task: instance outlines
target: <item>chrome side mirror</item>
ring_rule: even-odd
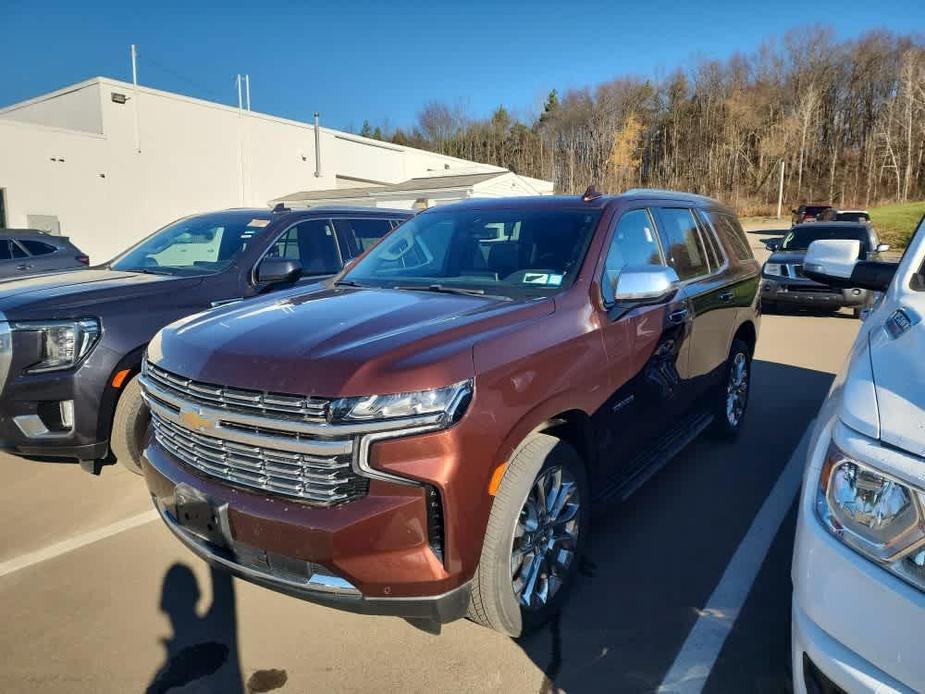
[[[890,250],[891,246],[889,245],[891,244],[881,243],[877,245],[876,249],[875,249],[877,253],[882,253]]]
[[[614,299],[616,303],[659,303],[667,300],[676,293],[680,283],[678,276],[674,269],[666,266],[645,265],[641,266],[630,266],[624,267],[616,278],[614,289]]]
[[[860,241],[844,239],[814,240],[809,246],[804,261],[804,272],[820,276],[824,282],[825,278],[845,280],[850,278],[857,263],[860,252]]]

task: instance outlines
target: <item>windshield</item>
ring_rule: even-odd
[[[861,241],[860,252],[863,256],[869,249],[869,233],[865,229],[852,226],[823,226],[815,223],[814,225],[799,226],[792,228],[783,241],[781,248],[785,250],[806,250],[811,242],[818,240],[843,239],[856,240]]]
[[[231,265],[249,245],[252,239],[260,235],[271,222],[270,213],[256,213],[252,211],[229,211],[195,216],[180,220],[163,228],[138,244],[112,262],[111,269],[124,271],[151,272],[161,274],[204,274],[222,271]]]
[[[580,267],[600,214],[599,210],[571,209],[544,210],[528,209],[495,209],[485,210],[465,208],[454,210],[438,210],[426,212],[406,222],[369,252],[341,281],[366,286],[416,288],[455,288],[505,296],[526,296],[554,292],[571,284]]]

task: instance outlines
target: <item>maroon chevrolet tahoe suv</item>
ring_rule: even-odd
[[[425,211],[401,225],[320,290],[299,289],[194,316],[168,326],[151,341],[141,377],[154,432],[144,455],[144,473],[156,507],[172,532],[199,556],[248,580],[291,595],[349,610],[444,622],[465,616],[515,637],[546,620],[562,602],[588,538],[592,506],[622,500],[705,429],[732,438],[741,427],[748,399],[751,360],[757,337],[759,268],[733,212],[707,197],[641,189],[618,196],[548,197],[469,201]]]

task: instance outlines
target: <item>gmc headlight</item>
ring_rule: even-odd
[[[449,386],[428,390],[386,395],[376,395],[344,398],[333,401],[330,406],[329,417],[332,423],[352,423],[386,421],[401,419],[424,419],[433,424],[448,426],[459,419],[467,407],[472,394],[472,380],[467,380]]]
[[[764,270],[764,274],[771,276],[782,276],[782,265],[778,263],[765,263]]]
[[[847,455],[832,442],[819,478],[815,510],[823,524],[829,532],[856,551],[925,591],[925,492],[913,487]]]
[[[100,323],[95,319],[84,319],[82,320],[40,321],[13,322],[11,328],[17,332],[35,332],[40,334],[40,356],[38,361],[27,368],[26,373],[37,373],[62,370],[72,368],[88,355],[98,341],[100,334]]]

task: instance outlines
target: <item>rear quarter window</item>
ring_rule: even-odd
[[[18,242],[32,255],[36,256],[54,253],[57,249],[53,245],[40,241],[29,239],[23,239]]]

